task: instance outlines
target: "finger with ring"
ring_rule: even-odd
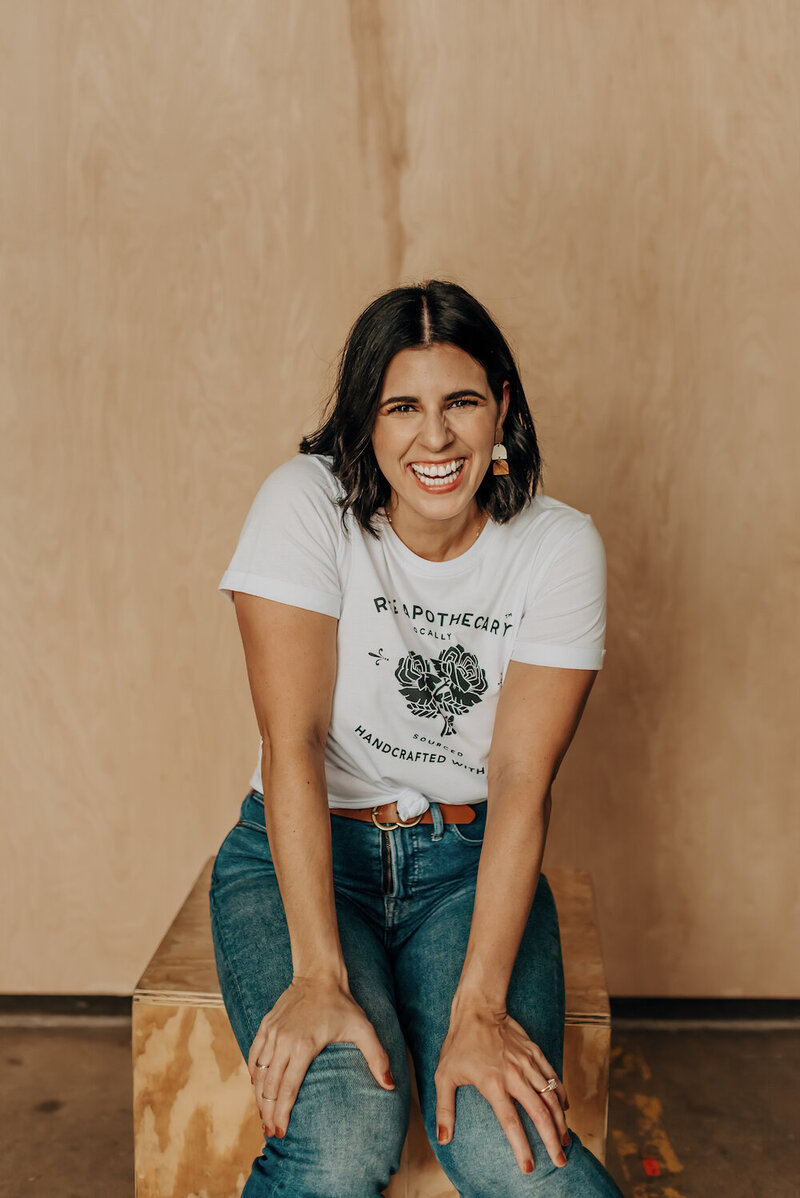
[[[551,1077],[542,1085],[542,1079],[529,1077],[528,1082],[532,1089],[537,1093],[544,1104],[548,1109],[555,1125],[560,1142],[566,1148],[570,1141],[569,1131],[564,1112],[558,1094],[557,1078]]]
[[[547,1152],[555,1166],[564,1167],[568,1161],[562,1148],[568,1147],[569,1134],[559,1102],[545,1086],[545,1094],[540,1093],[542,1086],[541,1079],[528,1078],[514,1082],[509,1091],[511,1095],[527,1112],[538,1131]]]
[[[535,1069],[541,1073],[543,1082],[535,1087],[540,1094],[546,1091],[555,1091],[562,1107],[566,1109],[569,1105],[565,1087],[540,1049],[536,1046],[536,1051],[531,1056],[531,1061]]]
[[[272,1135],[274,1130],[275,1106],[279,1096],[288,1060],[278,1060],[274,1057],[270,1064],[269,1070],[260,1070],[257,1076],[256,1097],[263,1122],[266,1126],[268,1135]],[[268,1084],[272,1094],[265,1092]]]

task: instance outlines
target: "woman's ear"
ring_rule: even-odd
[[[498,431],[502,430],[503,425],[508,409],[510,401],[510,383],[506,379],[503,384],[503,396],[498,409],[498,414],[496,428]]]

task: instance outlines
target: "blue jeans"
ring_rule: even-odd
[[[269,1138],[253,1165],[241,1198],[373,1198],[381,1193],[398,1167],[409,1121],[410,1086],[405,1045],[410,1047],[427,1136],[442,1167],[463,1198],[508,1198],[535,1193],[552,1198],[622,1198],[612,1178],[572,1130],[566,1166],[555,1167],[528,1112],[514,1102],[534,1154],[534,1173],[523,1175],[491,1105],[473,1085],[457,1088],[454,1136],[448,1145],[437,1144],[434,1076],[467,946],[487,804],[476,804],[477,820],[467,825],[444,824],[438,804],[431,804],[434,823],[382,832],[371,823],[331,815],[333,876],[340,938],[352,994],[367,1016],[389,1056],[396,1090],[382,1090],[355,1044],[331,1043],[313,1060],[301,1086],[283,1139]],[[242,801],[239,823],[227,834],[216,857],[209,894],[216,963],[223,999],[236,1038],[245,1059],[262,1019],[293,980],[288,930],[265,828],[263,796],[252,789]],[[506,1006],[562,1078],[565,999],[558,917],[550,885],[542,873],[510,981]]]

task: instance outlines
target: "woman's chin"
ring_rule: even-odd
[[[395,492],[399,509],[405,508],[407,513],[421,519],[439,522],[454,519],[461,515],[473,505],[474,493],[459,490],[459,492],[440,495],[434,495],[415,493],[408,495]]]

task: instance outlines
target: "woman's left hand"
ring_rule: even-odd
[[[454,1003],[449,1030],[443,1045],[434,1077],[437,1095],[437,1137],[440,1143],[448,1143],[452,1137],[455,1123],[455,1097],[457,1086],[474,1085],[491,1105],[509,1141],[521,1171],[529,1174],[534,1168],[533,1153],[512,1099],[516,1099],[531,1117],[554,1164],[561,1167],[567,1163],[561,1146],[570,1144],[564,1111],[569,1105],[565,1088],[539,1047],[527,1035],[522,1027],[502,1009],[496,1009],[481,1003],[470,1003],[459,1007]],[[553,1076],[557,1078],[558,1088],[542,1094],[538,1093]]]

